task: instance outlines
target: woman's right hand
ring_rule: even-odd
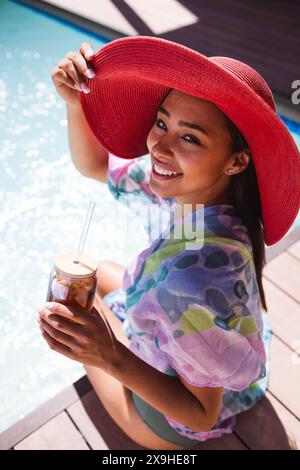
[[[86,82],[86,77],[90,79],[95,78],[95,72],[89,63],[89,62],[94,56],[94,51],[89,43],[82,43],[79,52],[68,52],[65,57],[61,60],[53,71],[51,77],[57,92],[66,103],[71,106],[76,106],[80,105],[79,92],[89,93],[90,91]]]

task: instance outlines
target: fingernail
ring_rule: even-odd
[[[85,84],[87,83],[81,82],[80,86],[82,91],[86,94],[90,92],[90,88]]]
[[[87,49],[86,53],[85,54],[86,57],[89,58],[93,56],[94,55],[94,51],[91,49]]]
[[[37,312],[40,312],[46,307],[43,305],[39,305],[41,306],[38,306],[37,310],[39,311]]]
[[[96,75],[94,71],[93,70],[88,68],[86,71],[86,76],[90,79],[94,78]]]
[[[54,306],[55,305],[51,302],[47,302],[45,305],[46,308],[50,310],[52,310]]]

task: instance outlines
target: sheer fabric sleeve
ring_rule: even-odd
[[[206,386],[216,387],[220,386],[240,392],[265,375],[266,357],[261,332],[261,313],[259,308],[258,295],[254,267],[250,257],[237,256],[237,251],[228,251],[220,247],[205,247],[201,253],[183,252],[172,262],[164,265],[168,272],[165,282],[161,284],[156,293],[162,319],[157,337],[160,349],[167,355],[170,366],[191,384],[199,387]]]

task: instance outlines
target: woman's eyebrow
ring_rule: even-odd
[[[188,127],[192,129],[198,130],[207,135],[209,135],[209,134],[203,127],[198,124],[195,124],[184,121],[180,121],[177,123],[181,126]],[[161,105],[158,109],[158,111],[164,114],[168,117],[170,117],[170,113],[164,108]]]

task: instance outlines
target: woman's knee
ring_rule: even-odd
[[[104,315],[109,324],[112,329],[114,334],[119,341],[128,348],[130,344],[130,341],[124,332],[123,329],[121,320],[116,316],[104,302],[100,296],[96,295],[94,303],[94,307],[99,311],[100,316]]]
[[[124,266],[115,262],[108,260],[102,260],[98,263],[97,280],[97,290],[98,294],[102,297],[115,290],[122,287],[123,279],[125,268]]]

